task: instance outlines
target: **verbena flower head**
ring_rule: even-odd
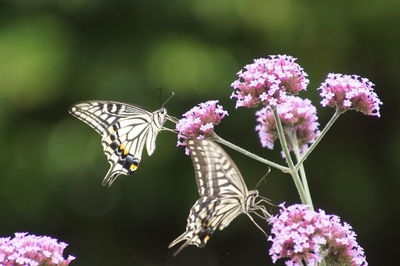
[[[187,139],[203,139],[207,137],[211,136],[214,130],[214,126],[219,124],[224,117],[228,115],[228,112],[224,110],[221,105],[219,105],[217,100],[211,100],[200,104],[194,107],[190,110],[184,114],[182,119],[180,119],[176,125],[176,129],[179,133],[178,134],[178,139],[177,146],[187,146]],[[188,154],[188,149],[186,149],[186,154]]]
[[[281,103],[288,94],[295,95],[302,90],[306,90],[309,83],[307,76],[302,67],[295,62],[296,58],[285,55],[274,55],[266,58],[255,59],[253,64],[249,64],[237,73],[238,79],[230,85],[236,90],[232,93],[231,98],[237,98],[236,107],[255,107],[262,103],[266,105],[275,105]]]
[[[312,105],[310,100],[301,98],[296,96],[288,96],[285,101],[277,106],[277,111],[280,118],[286,136],[288,140],[289,149],[293,151],[293,144],[291,141],[293,137],[296,137],[301,152],[305,150],[309,144],[313,142],[319,134],[320,132],[318,128],[319,124],[317,121],[316,108]],[[258,131],[260,141],[262,146],[273,150],[275,140],[278,139],[278,134],[272,109],[269,105],[257,112],[256,111],[257,122],[256,131]]]
[[[349,109],[353,109],[367,115],[380,117],[379,109],[380,110],[381,101],[378,97],[373,88],[375,85],[366,78],[363,78],[356,75],[347,75],[330,73],[318,89],[321,90],[320,96],[323,98],[321,102],[322,106],[338,107],[342,112]]]
[[[364,266],[368,265],[365,258],[363,250],[356,241],[356,235],[349,224],[340,222],[340,217],[333,215],[327,215],[324,211],[320,210],[317,212],[310,210],[307,205],[298,204],[286,207],[282,203],[279,215],[269,218],[269,223],[272,224],[271,235],[268,240],[272,242],[272,246],[269,252],[274,263],[280,258],[287,259],[286,265],[302,265],[300,261],[304,261],[309,265],[314,265],[320,262],[324,258],[328,265],[347,265],[351,266],[360,265]]]
[[[71,261],[75,259],[75,257],[70,255],[67,259],[63,259],[63,251],[68,246],[66,243],[60,242],[56,239],[46,236],[37,236],[32,234],[28,235],[28,233],[15,233],[15,237],[13,238],[8,237],[0,238],[0,265],[12,266],[13,265],[27,265],[31,266],[42,265],[69,265]]]

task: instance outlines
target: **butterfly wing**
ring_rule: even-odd
[[[232,160],[220,146],[213,142],[208,140],[188,140],[188,146],[195,171],[197,186],[201,198],[194,204],[190,211],[187,221],[186,231],[171,243],[169,247],[171,247],[182,241],[185,241],[175,253],[175,255],[188,245],[194,245],[198,247],[204,247],[206,243],[217,228],[221,230],[228,226],[233,219],[243,212],[243,206],[248,190],[240,173],[236,165]]]
[[[200,197],[206,196],[211,197],[221,197],[235,195],[248,195],[248,189],[238,168],[234,162],[230,157],[219,145],[212,141],[208,140],[188,140],[188,146],[195,171],[196,181]]]
[[[205,246],[208,241],[217,228],[221,230],[225,227],[236,217],[241,213],[241,207],[235,199],[229,198],[224,198],[220,199],[214,198],[202,197],[195,203],[191,209],[187,220],[187,224],[185,232],[173,241],[169,246],[170,248],[183,241],[185,241],[173,255],[176,255],[184,248],[189,245],[194,245],[201,248]]]
[[[147,111],[140,107],[123,103],[118,102],[106,101],[88,101],[84,102],[81,102],[74,105],[69,109],[69,113],[89,125],[101,135],[107,134],[107,129],[116,122],[120,119],[128,117],[132,115],[151,115],[151,112]]]
[[[141,159],[144,146],[146,145],[149,156],[154,152],[156,137],[162,126],[165,121],[166,109],[156,111],[153,113],[137,106],[117,102],[103,101],[88,101],[79,103],[71,107],[69,112],[74,116],[86,123],[102,135],[102,142],[103,149],[111,166],[102,183],[104,185],[110,186],[117,177],[121,174],[130,175],[137,169]]]

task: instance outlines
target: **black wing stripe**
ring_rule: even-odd
[[[107,122],[94,115],[92,111],[96,107],[89,107],[88,109],[84,109],[84,107],[75,106],[70,109],[70,113],[77,118],[86,123],[91,127],[97,132],[102,135],[103,135],[106,130],[108,126]]]
[[[242,194],[247,193],[247,189],[242,178],[240,173],[235,165],[232,165],[231,160],[227,155],[220,152],[210,145],[197,146],[195,141],[189,141],[189,148],[191,151],[191,155],[195,172],[198,191],[200,196],[209,196],[225,194]]]

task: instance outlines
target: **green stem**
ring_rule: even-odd
[[[311,206],[307,199],[304,189],[303,185],[298,174],[298,171],[295,170],[295,167],[292,159],[290,153],[285,136],[280,118],[276,107],[272,107],[273,112],[276,126],[280,143],[290,170],[290,173],[292,177],[299,195],[302,203],[307,204]]]
[[[303,186],[307,201],[309,205],[311,210],[314,210],[313,204],[310,191],[309,188],[305,171],[304,165],[302,163],[300,166],[300,175]],[[296,159],[298,162],[301,157],[301,155],[297,138],[296,134],[293,134],[291,138],[291,141],[293,145],[293,149],[296,157]]]
[[[244,149],[224,139],[219,136],[214,132],[212,137],[218,142],[226,146],[243,154],[260,162],[280,170],[285,173],[290,173],[290,170],[286,167],[268,160],[263,158]]]
[[[320,134],[307,150],[302,157],[297,163],[295,167],[295,169],[297,172],[303,163],[315,148],[322,139],[327,132],[331,127],[337,119],[343,112],[338,109],[336,109],[335,113],[326,125],[324,129],[322,130]]]

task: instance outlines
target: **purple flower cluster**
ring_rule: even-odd
[[[322,106],[327,106],[339,108],[339,110],[344,111],[349,109],[353,109],[367,115],[380,117],[379,108],[382,103],[373,89],[374,84],[366,78],[363,78],[356,75],[347,75],[330,73],[318,89],[322,91],[320,94],[323,99],[321,102]]]
[[[224,110],[221,105],[219,105],[217,100],[211,100],[200,104],[194,107],[190,110],[184,114],[182,119],[180,119],[176,125],[176,129],[179,133],[178,134],[178,141],[177,146],[186,146],[187,143],[187,139],[203,139],[207,137],[211,136],[214,130],[214,126],[219,124],[224,117],[228,115],[228,112]],[[188,149],[186,149],[186,154],[188,154]]]
[[[275,105],[282,102],[288,94],[295,95],[302,90],[306,90],[309,83],[307,76],[302,67],[295,62],[296,58],[285,55],[276,55],[265,58],[255,59],[253,64],[249,64],[237,73],[238,79],[230,85],[236,90],[232,93],[231,98],[237,98],[236,107],[256,107],[261,103],[268,105]]]
[[[310,210],[307,205],[298,204],[286,207],[282,203],[279,216],[273,216],[268,220],[272,226],[271,233],[275,236],[270,236],[268,240],[272,242],[272,246],[269,252],[274,263],[281,258],[287,258],[286,265],[302,265],[301,262],[304,261],[309,265],[313,265],[320,262],[324,259],[328,265],[361,265],[366,266],[367,264],[363,250],[356,241],[356,235],[349,224],[340,222],[340,217],[333,215],[327,215],[324,211],[320,210],[317,212]]]
[[[53,238],[46,236],[27,235],[29,233],[15,233],[15,237],[13,238],[8,237],[0,238],[0,265],[10,266],[15,265],[27,265],[31,266],[44,265],[69,265],[71,261],[75,259],[75,257],[70,255],[67,259],[63,259],[63,251],[68,246],[66,243],[60,242]]]
[[[297,138],[297,143],[301,151],[304,151],[310,143],[311,144],[316,138],[320,132],[318,128],[319,124],[317,121],[316,108],[312,105],[310,100],[294,96],[288,96],[285,101],[277,106],[277,111],[279,116],[287,139],[288,139],[289,149],[293,151],[293,144],[291,141],[293,137]],[[274,117],[272,109],[269,105],[257,112],[256,111],[257,122],[256,131],[258,131],[259,136],[262,146],[273,150],[274,143],[278,136]]]

